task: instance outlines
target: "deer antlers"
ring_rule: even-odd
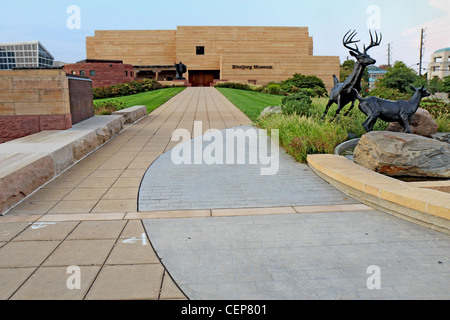
[[[374,41],[371,31],[369,29],[369,32],[371,40],[371,44],[366,48],[364,44],[364,53],[365,53],[371,48],[377,46],[379,46],[381,42],[382,38],[382,34],[380,32],[380,39],[378,39],[378,35],[376,31],[375,32],[376,40]]]
[[[382,35],[380,32],[380,38],[375,30],[375,42],[371,31],[369,30],[371,41],[370,45],[367,48],[364,44],[364,53],[361,53],[356,43],[360,42],[360,40],[353,40],[357,33],[356,30],[351,31],[350,29],[344,36],[343,39],[343,45],[348,49],[360,55],[365,54],[366,54],[369,49],[376,46],[380,45],[382,39]],[[348,46],[351,44],[355,44],[355,48]]]

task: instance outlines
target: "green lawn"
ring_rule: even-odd
[[[99,99],[93,101],[96,102],[102,102],[106,101],[111,100],[119,101],[127,105],[125,107],[129,107],[137,105],[146,105],[148,113],[152,112],[154,110],[163,104],[171,98],[179,93],[185,89],[185,87],[174,87],[172,88],[167,88],[151,91],[140,93],[134,95],[124,96],[115,98]]]
[[[251,120],[255,122],[259,117],[262,110],[269,106],[280,106],[282,100],[284,96],[275,95],[256,92],[250,91],[227,88],[215,88],[220,92],[232,103],[248,116]]]

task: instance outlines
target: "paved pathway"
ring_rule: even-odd
[[[176,282],[191,299],[276,299],[450,299],[450,241],[447,235],[435,232],[375,210],[367,211],[292,214],[183,219],[164,219],[144,220],[144,224],[155,249]],[[368,289],[367,282],[376,285],[370,277],[376,275],[373,270],[379,270],[379,288]]]
[[[0,299],[185,299],[184,295],[172,280],[172,275],[188,297],[196,299],[229,298],[267,298],[271,299],[312,297],[317,298],[403,298],[416,297],[449,299],[450,236],[437,233],[374,210],[363,211],[349,199],[348,206],[295,206],[298,202],[270,209],[248,209],[141,212],[137,211],[139,185],[149,166],[176,145],[169,139],[176,128],[192,129],[195,120],[203,121],[203,128],[225,129],[251,124],[250,120],[238,110],[213,88],[189,88],[178,95],[55,179],[0,218]],[[381,289],[368,291],[364,285],[368,275],[365,270],[370,263],[381,268]],[[68,266],[81,267],[81,289],[68,290]],[[179,219],[147,219],[150,218],[179,217]],[[156,250],[157,256],[150,246],[150,240]],[[251,186],[256,190],[262,183]],[[223,277],[220,284],[216,277]],[[308,290],[302,290],[302,283]],[[253,214],[259,216],[239,216]]]
[[[169,140],[175,128],[192,128],[194,121],[202,121],[205,128],[213,127],[218,129],[249,124],[250,120],[230,103],[226,98],[209,88],[185,90],[139,122],[127,127],[121,134],[34,193],[0,218],[0,299],[185,299],[183,293],[179,290],[154,254],[139,217],[125,219],[127,213],[137,212],[137,199],[139,185],[146,170],[155,159],[175,145]],[[82,286],[79,290],[68,290],[66,280],[70,274],[66,274],[67,266],[80,265]]]
[[[345,204],[352,204],[357,202],[331,186],[312,172],[307,165],[296,162],[293,158],[280,149],[276,155],[276,161],[270,165],[263,165],[259,159],[258,148],[249,147],[259,145],[262,140],[270,146],[270,138],[264,135],[258,135],[255,127],[248,126],[222,130],[217,136],[223,138],[219,145],[223,146],[221,164],[206,164],[203,159],[200,164],[194,164],[194,151],[198,148],[201,157],[212,143],[207,140],[203,142],[201,136],[180,146],[180,148],[191,150],[191,159],[189,164],[176,164],[172,159],[172,150],[177,154],[174,149],[163,154],[151,165],[144,177],[140,187],[138,206],[139,211],[180,210],[230,208],[248,208]],[[247,135],[252,139],[247,139],[242,143],[243,149],[233,153],[235,155],[239,153],[247,155],[242,164],[238,164],[236,155],[231,164],[225,164],[226,160],[227,130],[246,132],[255,132]],[[262,175],[260,170],[271,167],[276,174]],[[238,148],[237,138],[233,147]],[[257,159],[250,165],[250,158]],[[276,144],[273,148],[279,148]]]

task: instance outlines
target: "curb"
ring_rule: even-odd
[[[327,154],[321,154],[319,155],[308,155],[307,161],[310,168],[318,175],[335,187],[362,202],[383,211],[419,224],[445,233],[450,234],[450,196],[448,193],[432,189],[428,186],[425,188],[418,187],[417,184],[412,184],[379,174],[356,164],[342,156]],[[450,181],[446,181],[446,184],[450,185]]]

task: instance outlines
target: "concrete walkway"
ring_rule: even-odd
[[[388,298],[450,298],[450,237],[418,226],[358,204],[334,190],[329,190],[344,202],[313,203],[289,202],[266,206],[272,208],[254,208],[240,209],[237,202],[227,208],[184,206],[159,208],[155,211],[138,211],[139,188],[144,175],[151,178],[155,167],[176,144],[169,139],[176,128],[193,130],[194,121],[202,121],[203,129],[214,128],[219,130],[252,124],[249,119],[213,88],[188,88],[139,122],[132,125],[108,143],[40,189],[0,218],[0,299],[211,299]],[[381,271],[381,289],[369,290],[366,285],[369,265],[378,265]],[[260,183],[247,187],[258,193]],[[165,178],[169,185],[177,174]],[[81,286],[76,288],[78,274]]]

